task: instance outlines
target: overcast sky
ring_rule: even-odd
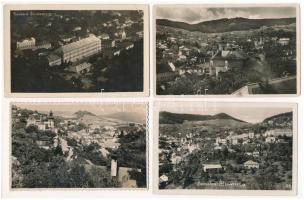
[[[247,8],[249,7],[243,8],[238,7],[224,8],[210,8],[195,6],[196,7],[174,6],[165,6],[161,7],[157,7],[156,14],[157,18],[164,19],[168,19],[172,20],[185,22],[190,23],[195,23],[212,20],[224,18],[231,18],[240,17],[253,19],[272,18],[283,18],[296,17],[296,7],[254,7]]]
[[[275,104],[271,103],[223,103],[214,103],[198,102],[194,103],[184,102],[186,103],[178,102],[172,102],[168,103],[162,103],[160,106],[160,111],[164,111],[176,113],[196,114],[205,115],[214,115],[220,113],[225,113],[231,116],[247,122],[255,123],[262,122],[265,118],[273,116],[277,114],[293,111],[292,106],[279,106]]]
[[[146,104],[131,104],[125,103],[101,104],[95,104],[91,103],[83,104],[66,104],[68,103],[60,104],[49,104],[45,103],[47,104],[14,104],[17,106],[21,108],[23,108],[31,110],[37,110],[38,112],[47,113],[51,110],[52,110],[55,116],[64,114],[67,115],[71,115],[78,111],[88,111],[96,115],[107,115],[112,113],[123,112],[130,112],[137,113],[144,118],[145,118],[146,114]]]

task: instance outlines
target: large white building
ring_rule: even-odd
[[[32,37],[28,39],[25,39],[22,41],[16,43],[17,50],[18,49],[22,50],[27,49],[33,49],[35,47],[36,43],[36,39]]]
[[[101,50],[101,40],[94,35],[92,34],[88,37],[80,40],[66,45],[62,46],[59,50],[62,55],[62,61],[66,63],[69,62],[74,62],[93,55],[99,53]]]

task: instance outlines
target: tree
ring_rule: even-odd
[[[26,127],[25,131],[28,133],[35,133],[33,132],[37,133],[38,131],[38,127],[35,125],[31,125],[33,124],[29,125],[30,126]]]

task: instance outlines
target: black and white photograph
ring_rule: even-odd
[[[158,159],[154,166],[158,172],[154,185],[160,193],[181,194],[189,193],[210,194],[225,194],[225,192],[244,192],[241,194],[258,194],[262,195],[281,194],[293,194],[296,189],[296,168],[297,108],[296,104],[272,103],[228,103],[194,102],[162,102],[159,106],[159,111],[155,112],[157,119],[155,128],[158,132],[158,139],[155,145]]]
[[[231,95],[236,96],[263,95],[285,95],[292,96],[299,95],[300,90],[299,49],[299,10],[298,5],[245,5],[240,4],[236,5],[158,5],[154,7],[154,53],[155,59],[154,81],[156,95]]]
[[[11,106],[11,145],[10,172],[11,190],[26,189],[42,189],[83,188],[112,189],[116,188],[125,189],[145,189],[148,187],[147,176],[147,154],[148,150],[146,125],[148,104],[143,103],[49,103],[13,103]]]
[[[14,94],[25,94],[32,93],[36,94],[69,93],[102,93],[107,94],[111,93],[142,94],[146,93],[147,87],[147,59],[148,48],[146,48],[148,36],[146,31],[147,21],[146,6],[125,5],[101,6],[50,5],[44,6],[35,5],[26,7],[18,6],[6,6],[7,22],[6,29],[9,45],[7,50],[10,54],[6,64],[7,72],[7,92]]]

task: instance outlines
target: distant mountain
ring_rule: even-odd
[[[276,26],[289,25],[295,23],[296,23],[296,18],[290,18],[268,19],[252,19],[237,17],[239,18],[229,18],[231,19],[226,18],[208,21],[202,22],[195,24],[190,24],[183,22],[176,21],[172,21],[167,19],[157,19],[156,22],[157,25],[167,26],[170,27],[183,29],[191,31],[197,31],[205,33],[217,33],[235,31],[241,31],[253,29],[258,29],[264,26],[268,27],[272,26]]]
[[[221,113],[217,114],[211,117],[214,119],[229,119],[234,120],[240,122],[245,122],[245,121],[235,118],[225,113]]]
[[[270,121],[274,121],[272,122],[277,123],[290,122],[291,123],[293,119],[293,113],[291,112],[285,112],[287,113],[283,113],[269,117],[263,120],[264,123],[268,123]]]
[[[131,112],[116,112],[118,113],[114,113],[104,116],[101,117],[105,117],[119,120],[127,122],[129,122],[142,123],[140,124],[146,123],[146,119],[145,116],[143,116],[137,113]]]
[[[248,123],[246,122],[235,118],[225,113],[221,113],[214,115],[205,115],[187,114],[181,114],[166,112],[160,112],[159,117],[159,123],[162,124],[171,124],[182,123],[185,121],[196,121],[221,120],[228,120],[243,123]]]
[[[78,117],[76,118],[81,118],[85,116],[96,116],[96,115],[88,111],[78,111],[74,113],[74,116]]]

